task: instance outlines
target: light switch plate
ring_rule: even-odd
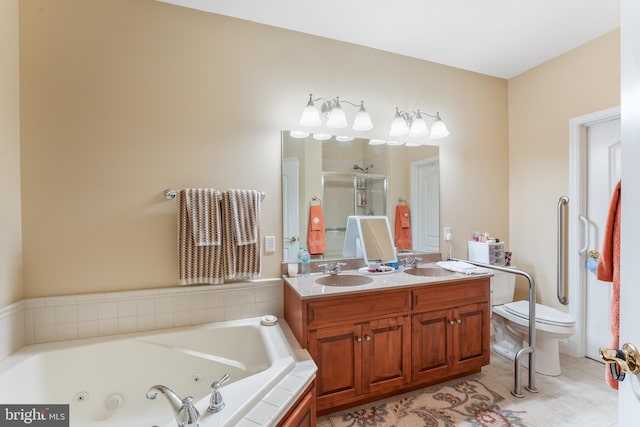
[[[275,236],[265,236],[265,252],[273,253],[276,249],[275,244]]]

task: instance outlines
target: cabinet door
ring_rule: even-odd
[[[306,394],[300,397],[294,408],[283,420],[278,423],[277,427],[316,427],[316,410],[315,389],[313,386],[307,390]]]
[[[318,367],[316,382],[317,400],[319,409],[330,407],[337,401],[359,395],[362,388],[361,364],[362,352],[361,325],[345,325],[314,330],[308,333],[308,350]]]
[[[412,351],[413,381],[428,381],[441,375],[446,375],[449,370],[449,366],[452,359],[452,340],[453,326],[450,324],[451,310],[438,310],[434,311],[412,315]]]
[[[490,343],[489,318],[488,305],[480,303],[478,304],[470,304],[455,308],[453,311],[453,316],[457,329],[455,336],[453,351],[455,356],[454,368],[466,368],[472,365],[479,367],[485,364],[489,363],[490,351],[489,347]]]
[[[372,321],[362,326],[363,330],[363,392],[380,393],[400,388],[410,381],[411,368],[410,364],[411,348],[410,322],[408,316],[400,316],[396,317]]]

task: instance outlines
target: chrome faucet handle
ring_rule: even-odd
[[[175,413],[175,417],[178,427],[199,427],[198,423],[200,415],[198,409],[193,405],[193,396],[188,396],[183,399],[181,399],[168,387],[161,385],[153,385],[148,391],[146,395],[147,398],[152,400],[156,398],[159,393],[163,394],[167,399],[173,408]]]
[[[207,410],[210,413],[216,413],[221,411],[225,407],[225,403],[223,399],[222,395],[220,391],[221,386],[227,382],[230,378],[230,374],[225,374],[223,377],[216,381],[211,384],[212,392],[211,396],[210,403]]]
[[[199,421],[200,414],[196,407],[194,406],[193,402],[194,400],[192,396],[186,396],[182,401],[182,406],[176,415],[176,420],[179,427],[199,427],[198,421]]]

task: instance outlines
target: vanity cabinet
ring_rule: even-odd
[[[280,422],[278,422],[277,427],[316,427],[316,410],[315,387],[315,383],[311,383],[298,399],[291,409],[287,413]]]
[[[465,280],[407,286],[382,290],[303,298],[287,283],[284,287],[284,303],[285,319],[301,345],[308,350],[318,367],[316,378],[317,409],[319,413],[325,413],[374,400],[415,388],[479,371],[482,366],[489,363],[489,280],[487,276]]]
[[[308,350],[318,365],[317,384],[318,408],[331,407],[355,399],[364,394],[379,394],[389,390],[396,390],[409,382],[411,375],[410,356],[411,346],[409,316],[398,316],[359,323],[311,330],[308,334]]]

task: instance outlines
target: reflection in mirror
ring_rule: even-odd
[[[309,136],[294,138],[289,131],[282,131],[283,261],[295,260],[299,247],[307,247],[307,236],[317,224],[322,224],[326,242],[322,253],[311,254],[314,259],[342,259],[348,217],[356,215],[387,216],[392,229],[395,229],[395,210],[398,204],[407,204],[411,210],[411,236],[414,250],[424,252],[439,252],[439,175],[438,146],[393,146],[385,144],[373,145],[374,140],[356,138],[346,141],[336,136],[322,141]],[[323,218],[309,216],[311,204],[322,205]]]

